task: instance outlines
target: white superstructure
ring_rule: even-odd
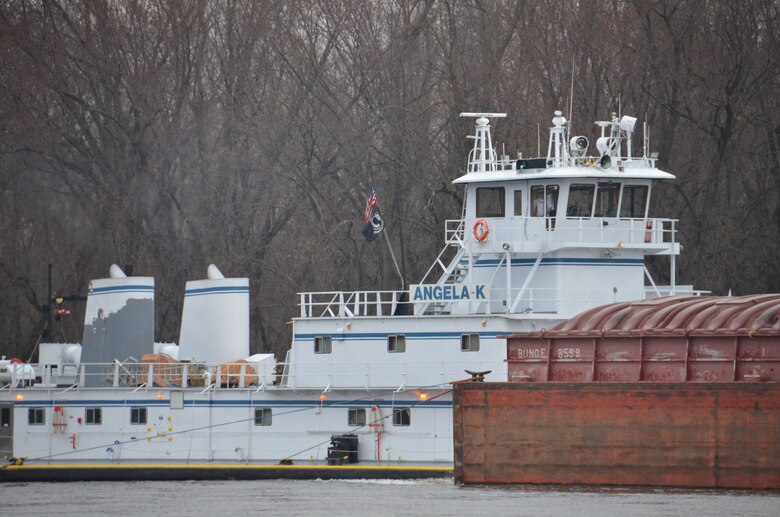
[[[324,460],[332,434],[355,433],[360,461],[401,462],[452,462],[451,383],[469,377],[466,371],[488,371],[487,380],[506,381],[506,334],[547,328],[594,305],[692,291],[675,284],[674,259],[681,249],[676,240],[676,221],[647,216],[654,182],[675,177],[657,169],[644,141],[642,156],[631,156],[635,119],[627,117],[599,123],[598,156],[587,155],[588,138],[568,134],[567,121],[556,111],[546,157],[527,159],[498,156],[491,141],[490,120],[505,115],[471,113],[477,124],[465,174],[454,181],[464,188],[464,207],[459,219],[445,221],[444,247],[424,277],[405,291],[300,292],[291,348],[281,363],[269,355],[248,356],[248,279],[225,279],[214,266],[206,280],[187,282],[178,361],[149,362],[114,348],[101,348],[102,365],[85,361],[86,343],[79,363],[64,361],[74,353],[49,353],[58,360],[37,366],[34,386],[7,373],[8,382],[0,390],[0,409],[7,408],[13,435],[13,454],[39,460],[249,461]],[[134,306],[153,317],[153,278],[118,278],[91,283],[86,325],[97,333],[135,297],[152,302]],[[648,254],[669,256],[671,285],[656,286],[643,262]],[[153,341],[145,334],[140,337],[152,353]],[[121,294],[123,303],[102,306]]]

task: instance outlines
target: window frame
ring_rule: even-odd
[[[622,219],[646,219],[648,214],[649,201],[650,197],[650,186],[645,184],[632,183],[630,184],[623,184],[620,200],[620,207],[618,213],[618,217]],[[625,199],[626,188],[636,189],[634,188],[641,188],[645,189],[645,196],[644,205],[642,208],[642,214],[637,217],[632,215],[626,216],[623,215],[623,207]]]
[[[480,337],[478,333],[462,333],[461,336],[461,352],[478,352],[480,349]],[[474,346],[474,339],[476,342],[476,346]]]
[[[353,427],[362,427],[366,426],[367,420],[367,413],[365,408],[348,408],[348,426]]]
[[[392,334],[388,335],[387,342],[387,349],[388,353],[406,353],[406,334]]]
[[[573,183],[569,185],[566,206],[566,215],[567,219],[589,219],[593,217],[595,208],[597,185],[593,183]],[[569,211],[571,198],[572,189],[576,187],[589,187],[591,190],[591,194],[589,215],[585,216],[581,215],[569,215]]]
[[[556,218],[558,205],[560,198],[560,185],[557,183],[538,183],[529,186],[530,197],[529,202],[532,217]],[[544,203],[543,210],[543,215],[533,215],[536,211],[534,207],[534,192],[539,190],[541,188],[542,195],[542,199]],[[554,191],[554,199],[552,205],[548,207],[547,198]],[[551,209],[553,213],[549,213]]]
[[[506,188],[503,186],[498,186],[494,187],[475,187],[476,202],[475,213],[477,218],[504,218],[506,215]],[[500,213],[490,212],[483,212],[481,205],[481,200],[480,195],[481,191],[499,191],[500,197],[499,195]]]
[[[264,407],[255,407],[254,418],[254,426],[260,426],[265,427],[272,426],[273,417],[273,413],[272,408]]]
[[[314,354],[332,354],[332,336],[322,336],[316,336],[314,339]]]
[[[33,408],[28,408],[28,425],[41,425],[41,426],[46,424],[46,412],[45,408],[39,407],[35,407]],[[40,419],[37,417],[40,416]]]
[[[102,407],[94,407],[92,408],[85,408],[85,412],[84,421],[85,425],[102,425]]]
[[[392,425],[398,427],[411,427],[411,408],[401,408],[399,409],[394,409],[392,416]]]
[[[148,408],[144,407],[130,407],[130,425],[147,425],[148,421]],[[143,419],[139,418],[143,415]]]
[[[522,217],[523,213],[522,214],[523,202],[523,190],[525,190],[521,188],[519,189],[513,189],[513,217]]]
[[[604,218],[613,219],[618,218],[620,211],[620,205],[622,194],[623,183],[621,182],[608,181],[610,182],[598,182],[596,189],[596,194],[592,213],[594,218]],[[607,189],[617,188],[617,199],[613,215],[597,213],[599,206],[599,192],[602,188]]]

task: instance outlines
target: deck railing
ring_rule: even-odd
[[[429,300],[416,300],[405,291],[299,292],[300,318],[341,318],[348,317],[406,315],[418,314],[421,307],[428,306],[425,314],[449,314],[457,310],[458,314],[498,314],[505,313],[522,289],[516,288],[492,287],[486,300],[472,301],[438,302]],[[514,313],[528,314],[557,312],[563,303],[592,306],[622,301],[657,297],[663,295],[699,295],[709,292],[693,290],[688,286],[679,286],[672,292],[669,287],[648,287],[632,290],[561,288],[530,288],[526,289]]]
[[[624,169],[649,168],[655,168],[657,159],[649,157],[638,157],[616,156],[611,158],[613,163]],[[518,160],[507,157],[495,157],[491,160],[486,160],[484,167],[490,170],[520,172],[539,170],[538,168],[517,169]],[[602,156],[584,156],[578,157],[572,156],[560,158],[560,167],[589,167],[600,171],[603,170],[599,165]],[[468,157],[469,163],[468,172],[480,172],[479,163],[471,152]],[[552,158],[548,163],[549,167],[542,168],[552,168],[554,161]],[[534,160],[544,159],[544,157],[538,157],[529,159]]]
[[[213,390],[315,389],[327,390],[342,389],[398,388],[402,390],[425,386],[443,386],[468,377],[464,370],[502,372],[506,368],[504,363],[482,361],[432,362],[344,362],[276,363],[270,368],[263,368],[247,363],[241,363],[241,367],[226,370],[225,365],[212,365],[193,363],[141,363],[131,362],[31,365],[35,371],[35,376],[24,380],[16,379],[0,387],[0,392],[7,390],[13,392],[23,389],[42,390],[55,390],[60,393],[82,390],[110,388],[132,392],[151,392],[162,401],[168,401],[158,389],[191,390],[205,394]]]
[[[523,241],[549,244],[558,243],[581,243],[587,245],[603,244],[612,247],[621,242],[624,246],[637,245],[654,245],[665,244],[671,247],[676,243],[677,233],[677,220],[664,218],[572,217],[556,216],[558,217],[509,217],[501,219],[487,219],[490,231],[486,244],[491,240],[498,243]],[[465,227],[465,221],[461,219],[445,220],[445,244],[463,244],[474,239],[470,230]]]

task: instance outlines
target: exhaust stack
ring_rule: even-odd
[[[81,363],[86,363],[85,385],[89,387],[101,386],[113,382],[113,378],[101,378],[102,369],[97,366],[89,366],[88,363],[111,363],[115,361],[123,362],[129,359],[140,360],[144,354],[153,353],[154,343],[154,277],[127,277],[118,265],[111,265],[110,278],[96,279],[90,281],[86,307],[81,354]]]
[[[249,357],[249,278],[225,278],[215,265],[208,266],[207,279],[186,282],[182,320],[179,339],[179,360],[214,364]]]

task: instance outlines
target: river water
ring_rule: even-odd
[[[615,488],[604,489],[531,487],[457,487],[449,480],[300,481],[273,480],[269,481],[41,483],[0,484],[0,515],[31,516],[133,515],[239,517],[259,514],[293,516],[403,516],[426,515],[479,516],[666,516],[779,516],[780,512],[780,492],[746,492],[740,491],[627,489]]]

